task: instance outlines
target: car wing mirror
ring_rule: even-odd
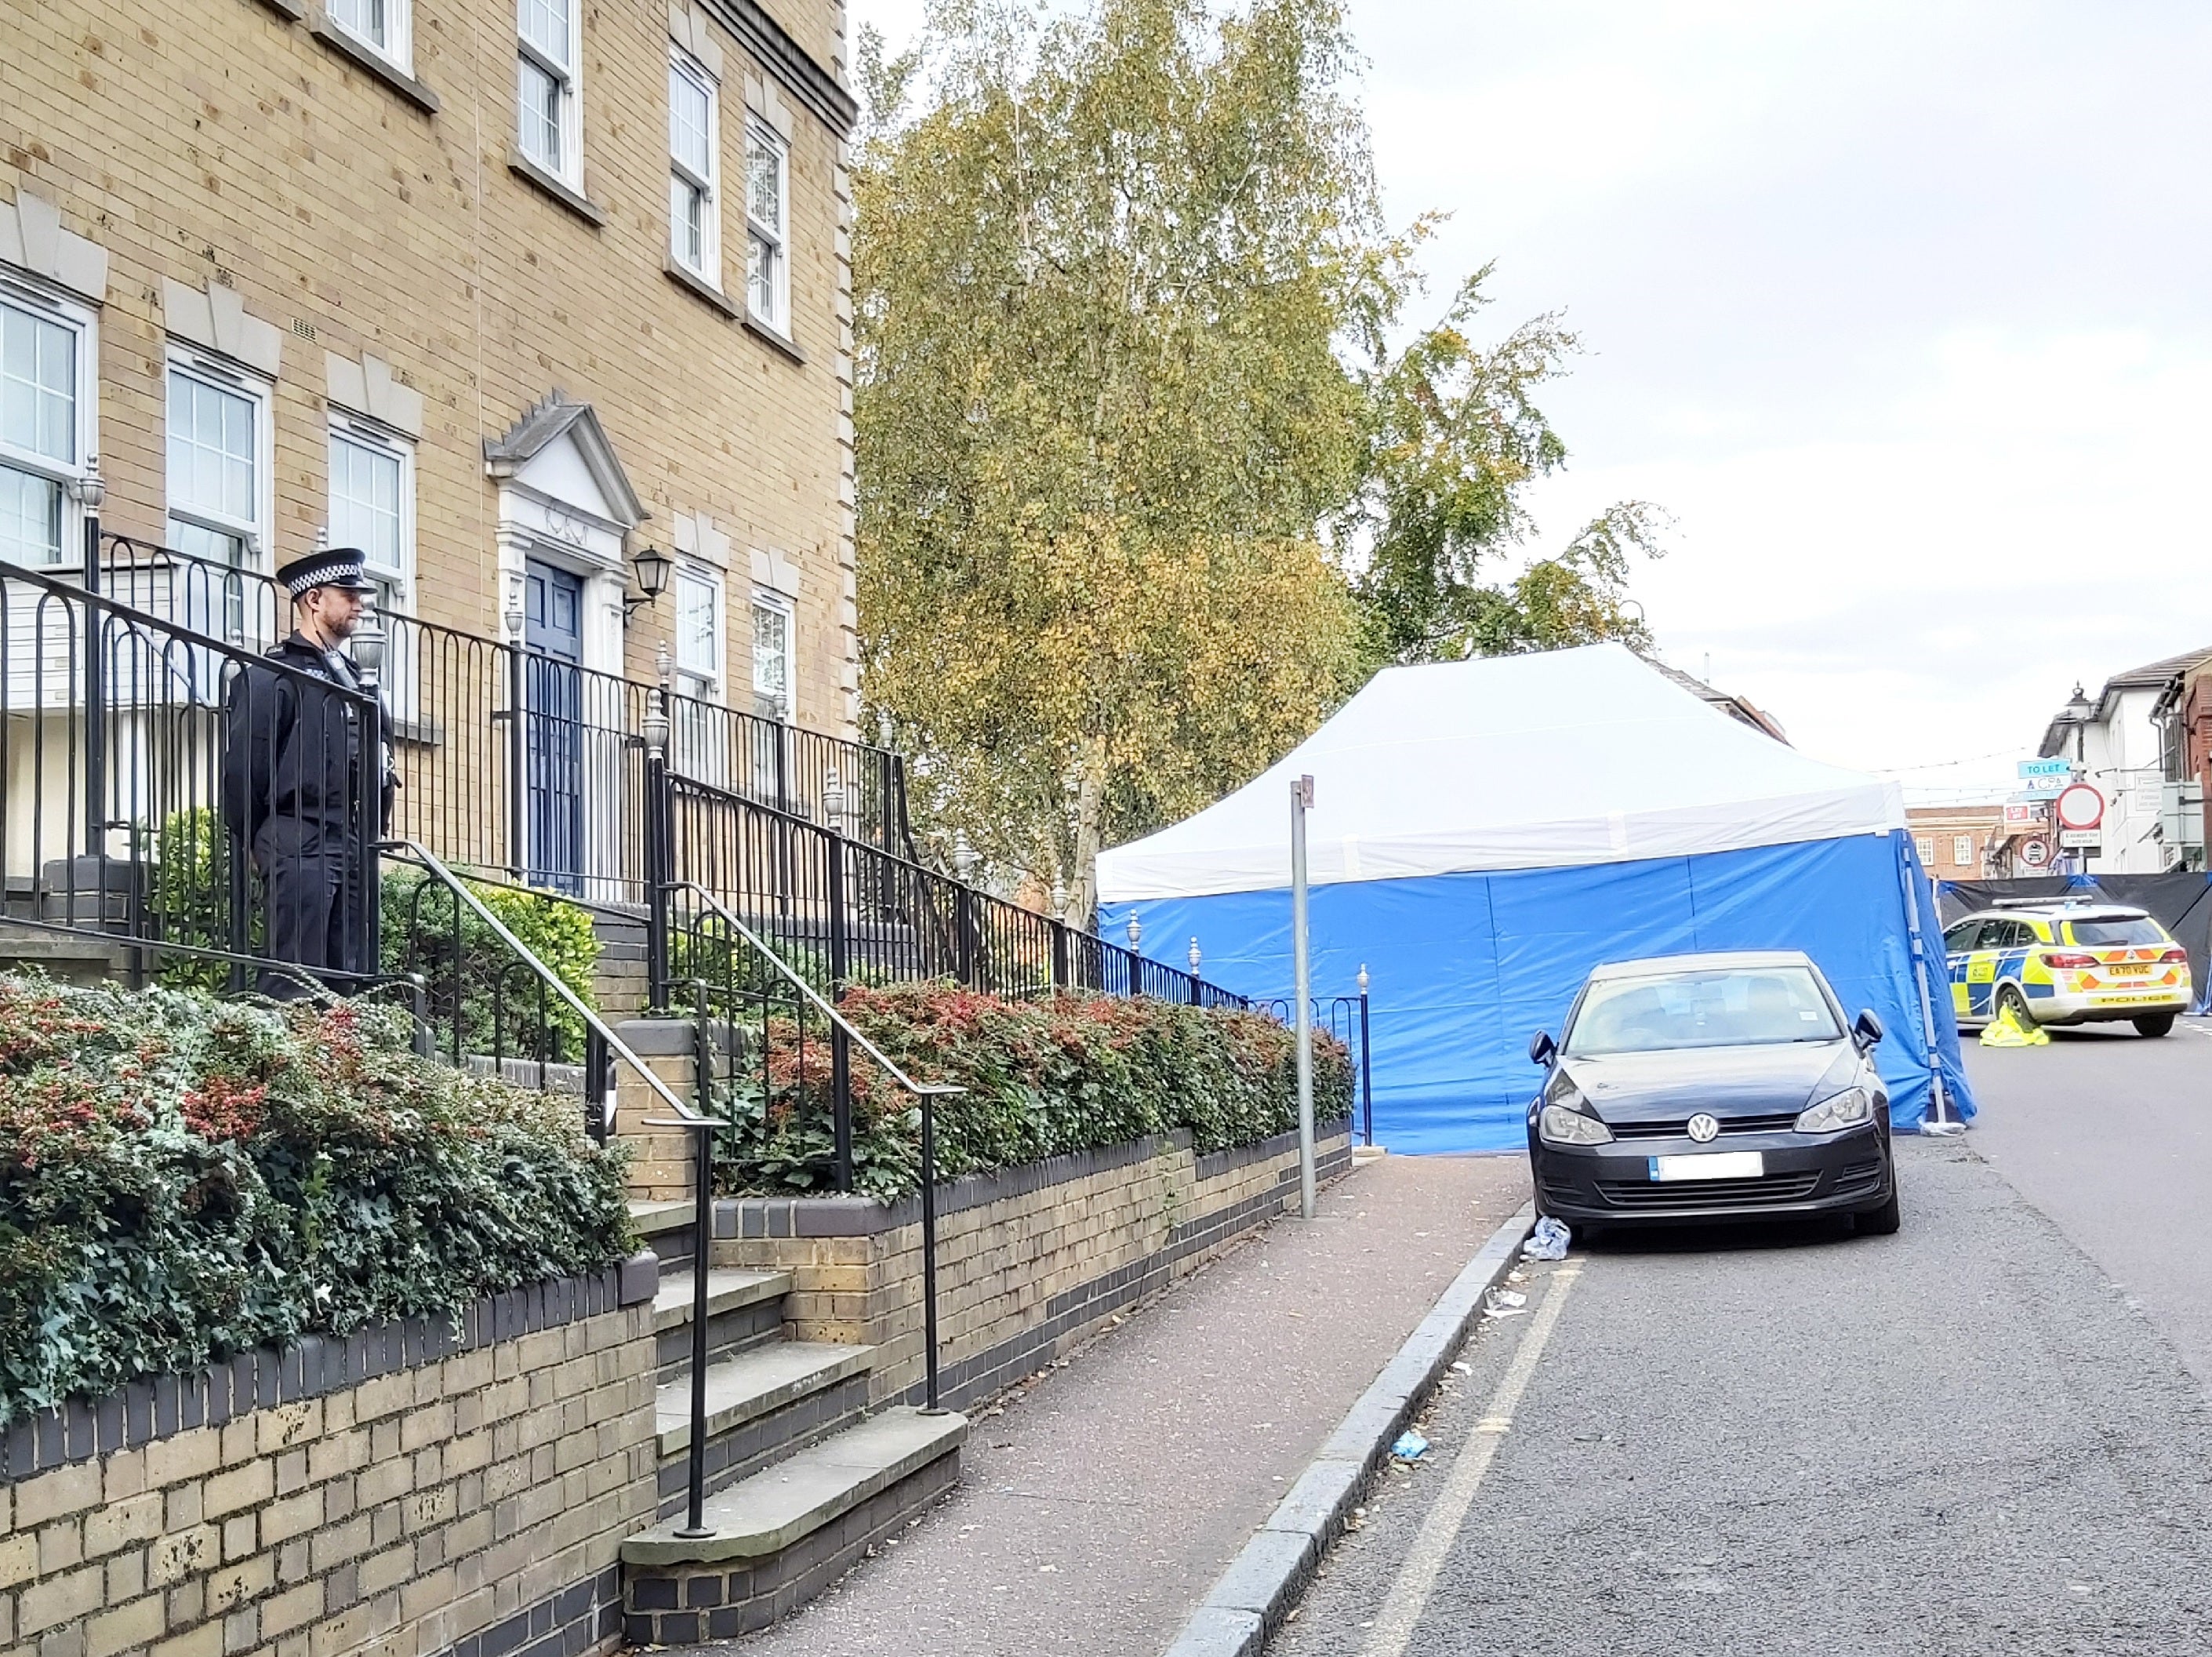
[[[1548,1066],[1557,1052],[1556,1045],[1548,1033],[1540,1030],[1532,1038],[1528,1045],[1528,1057],[1534,1064]]]
[[[1864,1009],[1859,1014],[1853,1026],[1853,1036],[1863,1051],[1870,1051],[1882,1040],[1885,1033],[1882,1023],[1873,1009]]]

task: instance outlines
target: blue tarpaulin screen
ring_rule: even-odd
[[[1555,1033],[1589,970],[1603,962],[1710,950],[1801,948],[1819,964],[1850,1014],[1871,1007],[1888,1033],[1876,1055],[1899,1127],[1910,1128],[1928,1112],[1931,1092],[1921,995],[1914,975],[1907,882],[1932,973],[1932,1014],[1950,1112],[1971,1118],[1973,1107],[1960,1063],[1932,889],[1902,832],[1580,867],[1436,875],[1319,886],[1311,891],[1313,990],[1319,998],[1352,993],[1360,966],[1369,968],[1376,1139],[1397,1152],[1437,1153],[1514,1148],[1525,1144],[1525,1113],[1539,1078],[1525,1051],[1536,1029]],[[1148,953],[1178,964],[1195,936],[1207,979],[1254,997],[1287,996],[1291,983],[1289,892],[1281,889],[1105,905],[1101,933],[1117,937],[1133,911]]]

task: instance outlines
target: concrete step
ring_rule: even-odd
[[[874,1364],[873,1347],[796,1341],[777,1341],[748,1349],[708,1368],[707,1429],[710,1441],[757,1419],[769,1416],[813,1394],[824,1392],[849,1379],[864,1376]],[[663,1459],[682,1455],[690,1442],[689,1376],[658,1387],[655,1397],[659,1449]]]
[[[690,1200],[660,1201],[631,1200],[628,1205],[634,1225],[644,1246],[659,1257],[664,1272],[689,1265],[693,1252],[696,1207]]]
[[[60,982],[82,987],[94,987],[105,982],[130,982],[135,976],[131,952],[126,947],[94,936],[81,936],[26,927],[0,926],[0,972],[33,968]]]
[[[793,1280],[790,1272],[710,1268],[708,1282],[708,1350],[709,1363],[717,1362],[750,1347],[779,1339],[783,1329],[783,1297],[792,1290]],[[654,1322],[657,1341],[657,1382],[670,1382],[687,1374],[693,1352],[692,1324],[694,1283],[689,1262],[681,1269],[663,1273],[654,1302]]]
[[[763,1627],[817,1595],[874,1546],[951,1489],[958,1477],[958,1453],[968,1432],[964,1416],[896,1408],[860,1422],[738,1483],[705,1506],[706,1538],[678,1537],[683,1515],[668,1518],[623,1544],[626,1639],[632,1644],[688,1645],[702,1640],[732,1638]]]
[[[868,1373],[874,1362],[874,1348],[772,1340],[744,1348],[708,1368],[708,1427],[702,1472],[705,1489],[711,1495],[861,1419],[868,1404]],[[656,1513],[662,1516],[680,1510],[687,1501],[690,1473],[690,1379],[688,1362],[675,1366],[655,1397],[658,1453]]]
[[[779,1300],[793,1288],[793,1276],[790,1272],[710,1268],[708,1279],[708,1315],[711,1319],[764,1301]],[[656,1331],[689,1328],[693,1311],[694,1286],[689,1269],[664,1273],[653,1301]]]

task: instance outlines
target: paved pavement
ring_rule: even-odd
[[[1388,1478],[1360,1529],[1340,1543],[1270,1657],[1560,1657],[1769,1653],[2148,1657],[2206,1650],[2212,1605],[2212,1411],[2172,1346],[2101,1271],[1978,1154],[1972,1142],[1900,1141],[1906,1225],[1893,1239],[1844,1239],[1830,1228],[1606,1243],[1530,1276],[1528,1312],[1491,1325],[1468,1348],[1472,1369],[1431,1412],[1433,1465]]]
[[[2055,1031],[2049,1046],[2012,1050],[1966,1047],[1967,1065],[1982,1111],[1969,1142],[2149,1313],[2201,1380],[2212,1386],[2212,1020],[2185,1018],[2167,1038],[2145,1040],[2127,1029]]]
[[[975,1420],[957,1494],[840,1586],[783,1624],[727,1649],[743,1657],[997,1657],[1058,1652],[1148,1657],[1163,1649],[1343,1415],[1487,1236],[1528,1197],[1524,1158],[1384,1158],[1325,1190],[1316,1223],[1285,1219],[1135,1313],[995,1413]]]

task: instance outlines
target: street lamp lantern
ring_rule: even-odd
[[[625,622],[636,608],[658,603],[657,600],[666,588],[673,566],[672,560],[653,545],[647,543],[635,554],[632,562],[636,573],[639,592],[635,596],[626,593],[623,596],[623,614]]]
[[[2092,717],[2095,710],[2086,697],[2084,685],[2078,682],[2061,717],[2068,722],[2077,724],[2087,723]]]
[[[1365,996],[1369,991],[1370,980],[1367,966],[1363,963],[1359,968],[1357,981],[1358,991],[1362,996]]]

